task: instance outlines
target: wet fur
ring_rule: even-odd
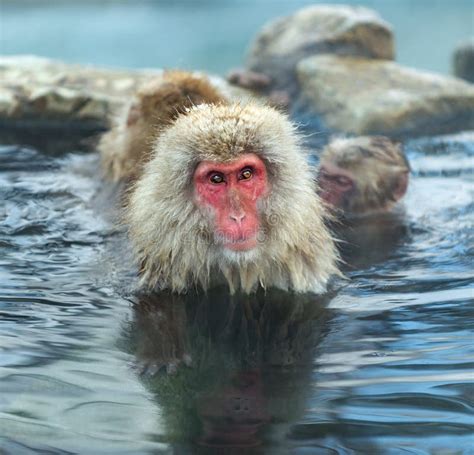
[[[363,136],[354,138],[339,138],[332,141],[323,151],[321,155],[321,162],[328,161],[343,169],[350,171],[355,181],[354,191],[348,194],[344,202],[344,212],[348,214],[364,214],[382,211],[396,202],[394,195],[401,176],[409,173],[410,169],[400,143],[382,136]]]
[[[338,273],[337,256],[332,237],[325,225],[326,213],[315,191],[314,172],[309,165],[293,126],[284,115],[271,108],[251,104],[205,105],[193,107],[177,118],[174,124],[160,134],[154,145],[151,160],[145,164],[142,174],[131,190],[125,217],[136,258],[140,266],[141,282],[144,286],[157,290],[166,289],[181,293],[191,288],[207,289],[222,283],[227,283],[231,292],[241,291],[249,293],[257,289],[274,287],[301,293],[308,292],[323,293],[331,276]],[[242,254],[225,254],[213,235],[212,221],[193,201],[192,175],[198,163],[204,160],[228,162],[247,152],[256,153],[266,164],[269,177],[270,191],[261,204],[261,224],[260,241],[255,251]]]

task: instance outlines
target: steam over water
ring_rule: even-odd
[[[377,221],[359,223],[348,234],[356,246],[346,248],[348,282],[338,292],[323,299],[299,298],[274,292],[250,298],[237,297],[233,302],[223,291],[177,299],[171,296],[137,297],[130,294],[135,274],[129,263],[126,241],[110,222],[113,199],[99,184],[97,156],[72,151],[55,157],[43,150],[8,146],[0,147],[0,409],[0,451],[13,454],[44,453],[211,453],[218,448],[238,447],[237,453],[319,453],[468,453],[472,448],[473,286],[472,261],[474,256],[472,218],[474,135],[467,133],[454,136],[412,141],[405,145],[414,172],[406,202],[406,213]]]

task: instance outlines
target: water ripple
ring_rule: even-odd
[[[122,234],[111,223],[107,212],[114,204],[99,185],[97,156],[72,153],[53,158],[31,148],[0,147],[0,278],[0,448],[8,453],[154,453],[169,450],[182,451],[217,445],[226,437],[241,444],[261,444],[268,453],[359,453],[462,453],[472,441],[472,410],[474,354],[472,328],[474,322],[472,261],[474,256],[472,162],[474,139],[466,135],[412,141],[405,146],[415,171],[396,239],[381,237],[379,256],[371,256],[373,237],[359,252],[362,266],[348,270],[349,280],[327,306],[267,295],[252,307],[248,302],[226,314],[229,299],[205,298],[182,305],[174,301],[162,307],[148,302],[144,318],[123,292],[135,281]],[[158,353],[169,356],[178,365],[176,376],[163,374],[158,363],[148,367],[162,372],[154,378],[139,377],[137,365]],[[179,357],[187,347],[193,355]]]

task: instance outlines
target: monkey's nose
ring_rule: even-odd
[[[241,225],[245,217],[245,213],[233,213],[229,215],[230,219],[234,221],[239,225]]]

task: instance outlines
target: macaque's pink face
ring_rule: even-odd
[[[320,167],[318,181],[320,190],[319,191],[321,198],[331,206],[342,209],[346,200],[355,188],[355,183],[349,171],[340,168],[331,163],[323,162]]]
[[[196,200],[199,205],[209,210],[212,214],[216,236],[222,243],[224,247],[234,251],[247,251],[256,247],[260,224],[258,205],[259,200],[267,194],[269,186],[265,164],[256,154],[248,153],[229,163],[224,163],[205,161],[199,163],[194,174],[194,181]]]

